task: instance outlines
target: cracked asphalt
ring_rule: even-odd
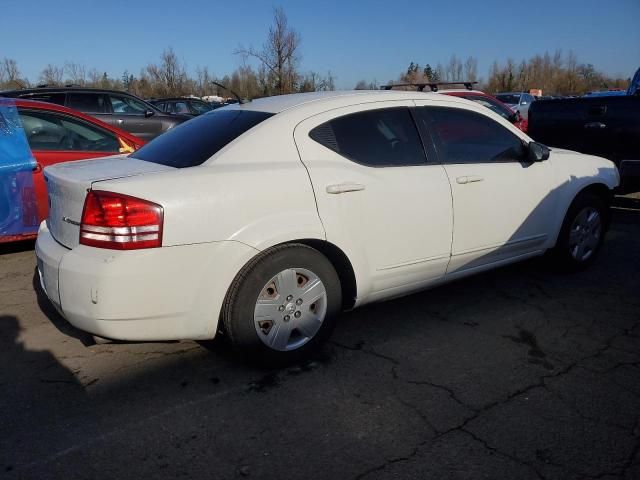
[[[343,315],[331,341],[314,362],[274,372],[239,363],[223,344],[203,345],[192,342],[132,344],[94,344],[91,337],[71,327],[40,300],[34,286],[35,259],[31,244],[3,248],[0,261],[0,477],[33,479],[176,478],[426,479],[640,479],[640,198],[621,198],[606,243],[597,262],[588,271],[569,275],[557,273],[537,260],[491,272],[394,301],[373,305]]]

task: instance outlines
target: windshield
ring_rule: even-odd
[[[518,105],[520,102],[520,94],[497,94],[496,97],[497,98],[504,103],[514,105]]]
[[[255,126],[273,115],[272,113],[242,110],[231,110],[221,109],[202,115],[180,125],[159,136],[129,156],[130,157],[159,164],[180,168],[195,166],[202,164],[221,149],[235,139]]]

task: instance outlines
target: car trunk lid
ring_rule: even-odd
[[[53,237],[60,243],[69,248],[73,248],[79,244],[79,230],[85,198],[87,193],[95,182],[171,170],[175,168],[122,156],[113,156],[100,159],[62,163],[46,168],[44,173],[48,192],[49,210],[48,227]]]

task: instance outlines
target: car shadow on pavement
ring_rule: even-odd
[[[636,235],[640,210],[614,211],[614,227],[597,262],[587,271],[571,275],[556,275],[538,258],[467,278],[451,284],[341,314],[334,336],[314,364],[269,371],[238,363],[220,337],[210,343],[92,345],[84,349],[64,338],[48,352],[30,352],[17,341],[17,317],[7,317],[7,332],[0,330],[0,360],[17,366],[0,372],[0,384],[19,387],[0,400],[6,447],[0,449],[0,470],[10,468],[22,478],[177,478],[183,474],[197,479],[215,463],[219,478],[273,478],[274,466],[289,466],[292,458],[308,458],[294,478],[354,478],[382,463],[381,457],[395,459],[414,451],[413,460],[389,462],[384,471],[397,478],[411,478],[410,470],[430,465],[440,473],[419,478],[447,478],[451,468],[472,469],[469,478],[534,478],[526,465],[562,469],[560,478],[572,478],[562,465],[575,463],[576,456],[597,474],[618,458],[608,449],[601,459],[591,445],[624,445],[626,431],[597,419],[611,417],[627,428],[637,403],[623,387],[637,391],[635,359],[619,348],[635,350],[636,337],[629,337],[638,307],[631,294],[638,291]],[[33,280],[40,307],[59,331],[76,339],[80,334],[50,307],[35,275]],[[42,325],[34,324],[30,341],[39,341]],[[471,458],[472,466],[460,461],[460,451]],[[578,364],[608,372],[597,375]],[[547,457],[560,466],[548,467]]]
[[[62,424],[64,420],[58,407],[62,404],[78,404],[86,401],[86,391],[71,370],[67,369],[49,350],[30,350],[23,342],[19,319],[12,315],[0,315],[0,363],[4,366],[0,372],[0,383],[2,390],[0,397],[0,410],[3,414],[0,422],[4,446],[0,450],[0,471],[6,474],[17,470],[19,465],[27,459],[37,458],[38,453],[33,450],[34,431],[24,425],[29,421],[29,425],[49,425]],[[36,435],[47,437],[46,429]]]
[[[4,243],[0,243],[0,255],[6,254],[17,253],[32,250],[34,250],[35,244],[35,240],[23,240],[21,241],[12,242]]]

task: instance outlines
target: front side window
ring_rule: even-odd
[[[104,95],[92,93],[69,93],[67,96],[67,107],[76,110],[87,113],[106,113],[107,111],[105,99]]]
[[[311,138],[324,146],[353,161],[365,165],[374,167],[397,166],[424,165],[426,161],[424,150],[415,124],[408,108],[402,107],[363,111],[336,118],[314,128],[310,133]]]
[[[77,151],[100,152],[119,152],[120,145],[117,136],[112,133],[94,126],[86,122],[61,114],[32,110],[20,110],[20,118],[31,149],[37,151]]]
[[[109,95],[110,100],[113,112],[117,114],[125,114],[144,115],[149,108],[148,106],[141,102],[131,97],[125,96],[113,95]]]
[[[202,115],[169,130],[130,155],[133,158],[179,168],[191,167],[202,164],[229,143],[255,126],[273,115],[269,113],[236,109],[238,110],[217,110],[206,115]]]
[[[419,116],[422,126],[430,132],[436,146],[440,159],[444,163],[454,164],[465,163],[486,163],[523,160],[525,156],[525,146],[520,138],[498,123],[487,116],[471,111],[458,108],[440,107],[421,107]]]

